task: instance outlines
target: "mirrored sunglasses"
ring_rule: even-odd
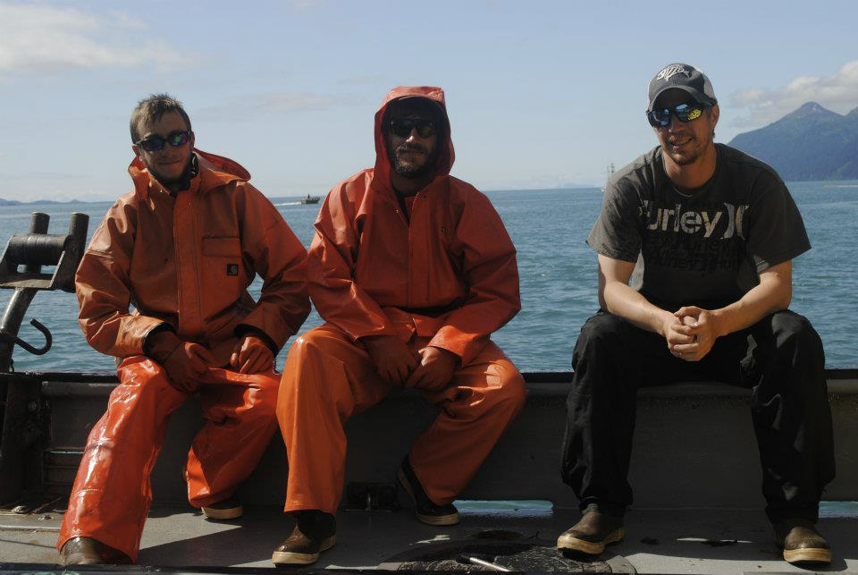
[[[432,120],[417,118],[413,119],[405,118],[401,119],[395,118],[390,120],[388,125],[390,132],[401,138],[406,138],[416,129],[418,136],[422,138],[428,138],[436,134],[436,125]]]
[[[157,136],[152,136],[140,140],[134,144],[149,152],[157,151],[163,149],[166,142],[173,147],[178,147],[187,143],[192,135],[192,131],[173,131],[165,137]]]
[[[655,109],[647,112],[647,117],[651,126],[656,127],[667,127],[670,123],[670,118],[672,114],[680,121],[684,123],[690,122],[700,117],[708,104],[700,103],[684,103],[676,106],[672,110],[668,108],[660,109]]]

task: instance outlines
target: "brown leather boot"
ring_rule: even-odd
[[[278,566],[299,565],[306,565],[311,564],[318,560],[320,553],[333,547],[336,542],[336,526],[335,517],[331,514],[316,510],[296,511],[297,523],[290,536],[275,549],[272,556],[273,563]]]
[[[232,520],[242,517],[243,513],[243,507],[239,499],[235,495],[226,499],[201,508],[202,512],[206,518],[214,520]]]
[[[625,535],[625,530],[623,524],[623,518],[610,515],[596,511],[587,511],[578,523],[559,536],[557,543],[558,549],[562,551],[573,551],[591,555],[600,555],[604,550],[606,545],[622,541]]]
[[[776,524],[774,528],[776,544],[783,550],[783,559],[790,563],[814,563],[829,564],[831,560],[831,552],[829,544],[822,535],[818,533],[812,521],[805,519],[798,518],[785,520]]]
[[[70,565],[80,565],[103,564],[102,551],[103,546],[100,542],[92,538],[86,537],[76,537],[67,541],[63,546],[60,552],[60,563],[65,566]]]

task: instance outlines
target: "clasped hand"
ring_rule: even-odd
[[[670,353],[677,358],[692,362],[700,361],[710,352],[717,338],[716,326],[712,312],[695,306],[685,306],[674,312],[672,320],[667,322],[665,329],[665,336]]]
[[[271,370],[274,365],[274,355],[272,351],[261,338],[247,334],[236,345],[233,350],[230,359],[230,366],[234,369],[243,374],[254,374]]]
[[[362,339],[380,377],[392,384],[432,391],[444,389],[450,382],[459,364],[459,357],[448,350],[431,346],[419,350],[418,354],[412,353],[406,344],[394,336],[373,336]]]
[[[200,344],[181,340],[173,331],[163,330],[151,336],[152,340],[149,346],[149,356],[161,365],[166,372],[170,383],[178,390],[188,393],[194,393],[198,388],[201,376],[211,367],[215,367],[215,358],[207,348]],[[253,374],[272,369],[274,361],[273,351],[259,338],[252,335],[246,335],[237,343],[232,352],[229,365],[241,374]]]
[[[200,344],[183,341],[172,331],[164,330],[153,335],[149,350],[149,356],[161,365],[166,372],[171,385],[178,390],[187,393],[193,393],[198,389],[200,377],[215,361],[210,351]]]

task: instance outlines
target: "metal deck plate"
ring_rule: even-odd
[[[771,528],[761,510],[732,509],[632,510],[628,516],[626,540],[610,547],[599,559],[609,564],[612,572],[733,574],[752,573],[809,573],[783,561],[773,542]],[[477,546],[465,550],[482,552],[482,547],[515,543],[544,548],[536,550],[552,560],[555,556],[550,544],[579,518],[576,509],[555,509],[548,514],[504,513],[476,513],[463,508],[459,526],[431,527],[417,522],[410,508],[394,512],[338,512],[338,544],[323,555],[318,563],[300,573],[378,569],[396,561],[400,563],[466,542]],[[199,512],[185,505],[157,505],[152,511],[144,532],[138,567],[101,568],[102,571],[180,573],[250,573],[275,571],[270,559],[273,549],[290,533],[293,523],[275,506],[247,506],[244,518],[229,522],[214,522],[203,519]],[[62,514],[47,512],[24,516],[0,515],[0,572],[63,571],[56,567],[57,555],[55,544]],[[825,572],[858,573],[858,517],[853,503],[827,510],[818,527],[832,544],[834,560]],[[476,566],[461,569],[476,572]]]

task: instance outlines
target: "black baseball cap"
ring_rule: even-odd
[[[662,69],[649,83],[648,100],[648,111],[653,109],[654,101],[665,91],[671,89],[679,89],[685,91],[699,103],[713,105],[718,104],[711,83],[705,74],[697,68],[683,63],[673,63]]]

